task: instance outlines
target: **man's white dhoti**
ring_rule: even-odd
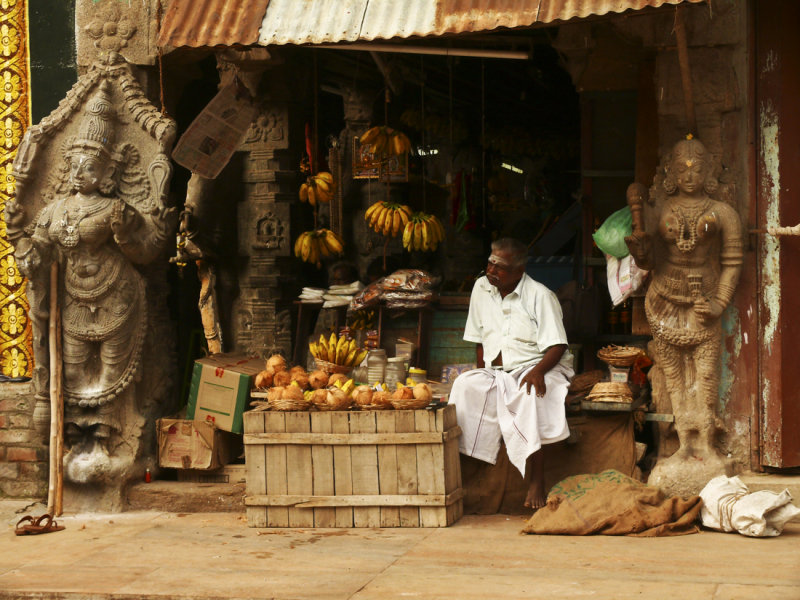
[[[544,444],[554,443],[566,439],[569,435],[565,409],[565,398],[574,371],[566,365],[558,364],[545,374],[546,395],[538,398],[534,389],[528,394],[526,385],[520,386],[520,381],[534,365],[525,366],[508,373],[500,369],[480,368],[463,373],[454,382],[448,402],[456,407],[457,421],[462,431],[459,443],[459,452],[495,465],[502,436],[510,462],[525,476],[526,459]]]

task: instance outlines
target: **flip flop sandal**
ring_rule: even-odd
[[[21,519],[16,525],[15,531],[15,535],[19,536],[23,535],[27,535],[30,533],[27,529],[28,525],[26,523],[34,524],[34,519],[29,514]]]
[[[57,524],[49,514],[43,514],[34,521],[33,524],[25,525],[24,528],[29,535],[34,535],[47,533],[64,530],[66,528]]]

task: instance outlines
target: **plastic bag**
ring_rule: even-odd
[[[611,214],[592,236],[597,246],[603,253],[608,254],[617,258],[622,258],[628,255],[629,251],[624,238],[632,234],[632,217],[630,208],[627,206]]]
[[[736,531],[749,537],[763,537],[778,536],[788,521],[800,514],[800,509],[793,505],[791,496],[787,489],[779,494],[768,490],[749,493],[746,485],[737,477],[718,476],[709,481],[700,493],[704,504],[701,510],[702,524],[707,527],[727,532]]]

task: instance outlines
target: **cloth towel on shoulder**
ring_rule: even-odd
[[[646,485],[615,470],[607,470],[597,474],[587,474],[572,476],[561,481],[550,490],[546,506],[536,511],[523,529],[522,533],[537,534],[583,535],[597,534],[648,537],[675,536],[696,533],[700,530],[696,524],[702,505],[701,497],[695,496],[685,499],[678,497],[667,497],[659,488]]]

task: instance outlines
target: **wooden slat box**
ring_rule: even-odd
[[[244,437],[247,477],[245,501],[248,525],[252,527],[443,527],[453,524],[463,514],[458,438],[461,432],[456,423],[455,406],[446,406],[438,411],[412,410],[309,412],[249,412],[244,415]]]

